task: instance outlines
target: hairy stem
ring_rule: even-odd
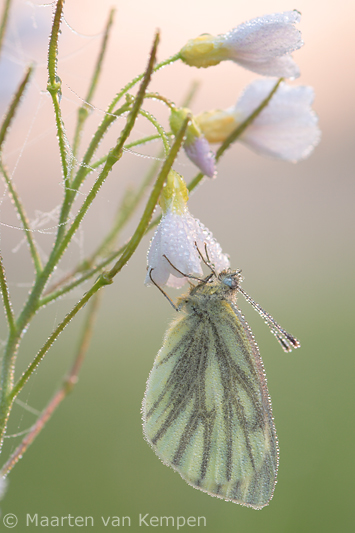
[[[111,8],[104,32],[100,50],[93,73],[92,77],[85,100],[85,102],[78,110],[78,114],[76,127],[74,135],[73,146],[73,158],[76,159],[78,153],[81,135],[85,122],[89,114],[90,104],[93,98],[98,82],[107,46],[110,30],[112,26],[115,10]],[[71,174],[73,174],[75,166],[73,164]]]
[[[111,269],[106,273],[101,274],[89,291],[85,293],[79,302],[74,307],[71,312],[67,314],[63,321],[57,326],[45,344],[37,354],[32,362],[13,388],[7,398],[10,406],[18,394],[44,357],[54,342],[76,314],[81,310],[95,293],[104,286],[112,283],[114,278],[131,257],[145,233],[147,227],[159,198],[162,188],[175,159],[182,144],[183,140],[190,117],[186,117],[181,129],[176,136],[175,141],[166,159],[157,179],[141,219],[133,235],[125,249],[121,257]]]
[[[39,351],[31,363],[12,389],[7,398],[10,406],[11,406],[14,400],[42,360],[52,345],[72,319],[88,302],[91,298],[93,296],[104,286],[112,283],[112,280],[107,278],[105,275],[101,275],[90,289],[66,316],[62,321],[55,329],[41,349]]]
[[[83,329],[82,335],[74,362],[60,389],[55,393],[53,397],[21,443],[15,450],[0,471],[0,476],[5,477],[9,473],[44,427],[47,422],[51,417],[53,413],[59,405],[71,391],[77,382],[79,372],[89,346],[93,331],[94,322],[96,317],[99,304],[99,292],[93,298],[87,314]]]
[[[58,40],[60,32],[60,28],[64,4],[64,0],[58,0],[54,17],[51,34],[48,53],[48,78],[47,91],[51,94],[55,115],[56,125],[62,168],[64,183],[66,187],[69,187],[69,181],[66,144],[66,138],[64,125],[61,114],[60,102],[61,96],[61,81],[57,74]]]
[[[16,113],[25,90],[29,82],[34,68],[31,65],[27,70],[24,77],[19,86],[14,96],[0,128],[0,170],[3,176],[19,216],[23,227],[37,275],[41,272],[42,268],[41,260],[37,248],[33,239],[27,216],[25,210],[9,175],[2,161],[1,154],[1,149]]]
[[[144,77],[144,73],[137,76],[122,89],[115,97],[111,103],[108,109],[108,113],[112,112],[120,99],[135,85]],[[179,53],[161,62],[154,67],[153,72],[156,72],[162,68],[180,59],[180,55]]]
[[[165,181],[171,169],[183,142],[187,127],[191,117],[189,115],[184,121],[182,126],[175,138],[174,142],[159,174],[141,219],[134,233],[120,258],[107,274],[107,278],[111,279],[119,272],[133,254],[146,231],[152,216],[155,207],[157,203]]]
[[[4,266],[2,257],[0,254],[0,288],[2,296],[5,313],[7,320],[9,328],[10,333],[14,333],[15,329],[16,329],[15,324],[14,316],[9,295],[8,285],[7,284]]]
[[[0,152],[5,139],[7,134],[10,128],[11,123],[19,106],[21,99],[30,80],[33,70],[33,66],[29,66],[26,71],[24,77],[20,83],[18,88],[14,95],[0,128]]]
[[[16,324],[16,333],[10,339],[5,351],[4,360],[12,362],[8,367],[8,372],[3,373],[6,377],[6,385],[3,389],[0,404],[0,427],[2,431],[1,438],[3,439],[7,421],[13,401],[59,335],[70,321],[82,308],[87,302],[102,286],[112,283],[112,276],[109,278],[103,274],[98,279],[91,288],[58,326],[41,349],[15,386],[13,388],[13,376],[17,347],[22,333],[30,320],[38,308],[38,302],[45,284],[79,226],[84,216],[109,172],[122,155],[123,146],[133,127],[143,101],[145,92],[150,80],[155,59],[159,38],[157,33],[151,52],[147,68],[136,98],[127,119],[126,125],[123,129],[116,145],[111,151],[103,170],[87,197],[64,238],[58,244],[58,233],[57,237],[57,243],[54,247],[48,261],[39,277],[38,277],[25,306]]]
[[[11,1],[13,0],[5,0],[5,1],[1,17],[0,28],[0,54],[1,54],[3,42],[7,26],[10,9]]]

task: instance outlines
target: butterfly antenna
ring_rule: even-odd
[[[238,285],[238,290],[242,293],[245,298],[259,314],[264,320],[269,327],[272,333],[273,333],[285,352],[291,352],[293,347],[295,349],[300,347],[301,345],[299,341],[280,326],[269,313],[268,313],[256,302]]]
[[[196,241],[195,240],[195,245],[199,255],[204,264],[210,269],[212,273],[216,278],[218,277],[216,272],[215,271],[212,267],[212,264],[209,258],[208,252],[207,249],[207,243],[205,243],[205,246],[206,260],[199,249]],[[207,278],[210,279],[211,275]]]
[[[156,286],[169,302],[176,311],[179,311],[179,309],[174,303],[172,300],[164,291],[154,280],[152,277],[152,272],[154,269],[155,268],[151,268],[149,271],[149,277],[152,283]]]
[[[184,277],[191,279],[197,280],[198,281],[203,282],[204,280],[195,276],[181,272],[178,268],[174,266],[165,254],[163,254],[163,257],[167,260],[171,267],[179,273]]]

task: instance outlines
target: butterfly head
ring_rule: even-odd
[[[218,280],[222,283],[228,287],[233,290],[237,290],[243,280],[243,278],[241,274],[241,270],[240,269],[236,271],[226,270],[223,271],[218,274]]]

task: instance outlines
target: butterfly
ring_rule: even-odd
[[[284,350],[288,352],[300,346],[300,342],[287,332],[241,288],[241,271],[226,270],[218,274],[214,272],[191,287],[187,294],[179,298],[177,308],[179,315],[171,324],[165,335],[163,345],[156,358],[148,379],[142,406],[143,429],[145,438],[162,461],[179,473],[188,484],[213,496],[259,510],[269,503],[273,495],[279,462],[278,443],[263,364],[258,347],[251,331],[236,303],[238,291],[255,308],[269,326]]]

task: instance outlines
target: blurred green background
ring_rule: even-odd
[[[63,82],[63,107],[69,139],[72,135],[76,109],[84,95],[104,24],[111,4],[119,8],[100,87],[84,144],[89,139],[109,100],[130,78],[143,70],[155,27],[162,29],[159,60],[176,52],[188,39],[204,32],[221,33],[242,22],[259,15],[296,8],[302,12],[301,30],[307,45],[294,55],[302,74],[295,83],[314,86],[316,94],[314,107],[319,115],[323,139],[309,159],[296,165],[262,158],[239,145],[230,150],[220,164],[218,179],[204,183],[189,202],[190,211],[210,228],[230,257],[233,268],[243,268],[245,290],[302,342],[301,349],[285,355],[259,316],[244,301],[239,302],[257,339],[265,365],[280,445],[280,468],[275,494],[270,506],[259,512],[213,498],[192,488],[159,461],[142,436],[140,408],[147,377],[173,311],[157,289],[144,287],[147,236],[130,262],[104,294],[95,332],[78,384],[10,475],[9,487],[1,506],[2,516],[13,512],[20,519],[16,531],[31,531],[35,525],[25,526],[26,514],[42,516],[93,516],[96,532],[114,529],[103,525],[101,518],[131,516],[130,531],[140,531],[138,516],[206,516],[207,526],[202,531],[249,532],[349,532],[354,530],[354,328],[353,324],[354,276],[354,79],[350,70],[350,47],[355,7],[351,1],[328,3],[302,0],[290,5],[284,1],[214,2],[180,0],[178,7],[164,1],[136,2],[77,0],[66,3],[65,19],[77,33],[63,26],[58,70]],[[11,17],[2,64],[1,106],[4,110],[28,60],[37,59],[37,72],[6,147],[6,160],[32,220],[58,206],[62,188],[51,101],[44,93],[46,78],[45,64],[51,13],[46,9],[17,0]],[[226,64],[201,72],[180,64],[163,70],[154,79],[151,87],[179,103],[194,79],[200,79],[202,85],[192,110],[232,106],[244,85],[256,77],[233,64]],[[128,153],[106,183],[84,228],[58,270],[58,277],[92,249],[109,227],[123,189],[138,182],[152,161]],[[80,333],[81,317],[67,328],[20,396],[30,408],[42,410],[71,364]],[[32,281],[26,246],[19,246],[23,235],[12,226],[20,226],[4,190],[0,207],[2,252],[16,311]],[[80,296],[80,291],[39,313],[26,335],[20,355],[18,373],[24,369],[58,321]],[[8,434],[20,433],[34,423],[35,416],[16,404]],[[188,179],[195,174],[192,165],[182,156],[175,168]],[[35,234],[45,255],[54,235]],[[4,459],[18,445],[18,437],[5,442]],[[143,120],[138,123],[137,137],[152,132]],[[167,115],[157,103],[151,110],[161,121]],[[43,228],[54,228],[56,220],[52,212]],[[156,156],[155,145],[139,152]],[[128,237],[136,221],[132,222],[121,242]],[[0,337],[3,342],[7,337],[2,324]],[[120,129],[112,127],[111,142]],[[67,524],[62,531],[74,530]]]

